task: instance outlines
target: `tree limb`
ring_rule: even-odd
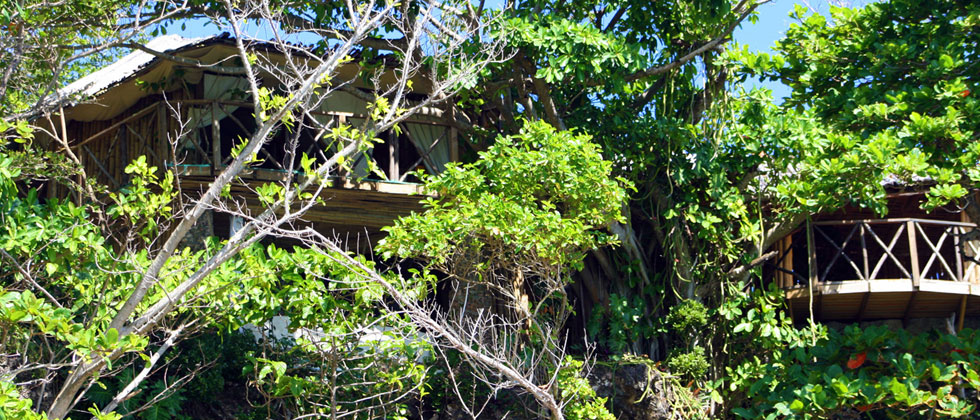
[[[143,369],[121,390],[117,394],[105,407],[101,409],[102,413],[112,412],[121,403],[135,395],[134,391],[146,378],[152,371],[154,367],[170,347],[174,345],[178,337],[183,331],[187,327],[192,324],[185,324],[170,332],[169,336],[165,341],[149,359]]]
[[[706,42],[699,47],[691,51],[685,55],[667,64],[661,66],[649,68],[626,76],[625,81],[632,82],[641,79],[665,73],[682,65],[728,41],[731,34],[741,23],[744,19],[756,9],[760,5],[770,1],[767,0],[752,4],[746,8],[742,9],[748,0],[742,0],[736,10],[742,10],[736,20],[729,25],[719,36]]]

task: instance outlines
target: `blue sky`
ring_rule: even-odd
[[[755,24],[746,22],[733,33],[735,41],[748,46],[750,51],[773,53],[772,48],[777,40],[783,36],[794,20],[789,17],[789,13],[794,9],[796,2],[784,0],[779,0],[762,5],[758,7],[759,19]],[[781,102],[781,98],[789,95],[789,88],[777,82],[770,82],[762,83],[751,80],[747,82],[750,86],[763,86],[771,89],[777,102]]]
[[[793,22],[789,14],[796,4],[805,4],[801,2],[788,0],[776,0],[762,5],[758,7],[759,19],[755,24],[746,21],[742,26],[735,31],[734,38],[738,43],[747,45],[750,51],[772,52],[771,48],[777,40],[781,38]],[[202,26],[203,20],[187,22],[186,29],[182,28],[178,25],[169,26],[167,32],[179,34],[186,37],[199,37],[213,34],[217,30],[212,26]],[[772,82],[761,83],[756,81],[749,81],[749,86],[763,86],[771,89],[777,102],[789,94],[789,89],[780,83]],[[818,12],[826,13],[828,7],[826,2],[816,1],[809,1],[809,5],[816,8]],[[260,37],[271,37],[267,29],[257,34],[254,28],[246,28],[249,32]]]

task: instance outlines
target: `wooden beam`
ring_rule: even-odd
[[[876,264],[870,276],[870,280],[876,279],[879,272],[887,258],[890,258],[907,278],[911,279],[911,275],[898,258],[894,255],[892,251],[898,240],[906,228],[906,224],[900,224],[895,234],[887,246],[883,242],[877,234],[868,225],[868,230],[871,234],[873,239],[883,248],[884,252],[883,254]]]
[[[794,264],[794,251],[793,246],[792,235],[788,235],[785,239],[786,244],[786,250],[785,259],[782,263],[782,267],[791,273],[795,273]],[[794,274],[790,274],[785,276],[787,281],[786,287],[790,287],[794,286]]]
[[[434,141],[427,149],[423,149],[409,131],[405,130],[403,133],[409,138],[409,143],[413,145],[420,157],[416,161],[412,163],[410,167],[413,168],[422,163],[426,163],[430,167],[435,168],[436,166],[430,155],[431,153],[439,143],[446,135],[441,136]],[[411,172],[406,172],[399,177],[398,181],[403,182]]]
[[[355,118],[369,120],[369,115],[348,112],[334,111],[315,111],[311,110],[306,112],[312,115]],[[401,123],[408,123],[446,127],[450,127],[451,124],[444,122],[409,118],[405,118]],[[190,105],[206,105],[216,101],[209,99],[184,99],[180,100],[174,100],[168,101],[169,103]],[[240,101],[218,100],[217,103],[224,105],[247,108],[254,108],[254,103]]]
[[[925,224],[952,226],[976,227],[976,224],[943,220],[938,220],[915,218],[891,218],[889,219],[866,219],[844,220],[818,221],[812,223],[813,225],[822,226],[829,226],[852,225],[859,223],[874,224],[890,224],[910,222],[915,222]]]
[[[120,187],[118,182],[109,172],[96,156],[88,147],[83,145],[81,148],[88,153],[98,168],[113,184],[116,188]]]
[[[956,258],[956,269],[957,281],[964,281],[968,280],[964,276],[964,272],[963,255],[965,252],[962,239],[962,235],[966,233],[966,229],[959,227],[953,227],[947,229],[953,229],[954,251]],[[961,233],[958,235],[956,234],[957,230]]]
[[[949,235],[949,228],[945,229],[935,245],[930,240],[921,224],[915,223],[918,230],[922,235],[923,240],[931,251],[930,257],[922,270],[922,274],[927,275],[929,269],[934,261],[938,260],[942,266],[950,276],[955,278],[956,274],[954,270],[950,267],[940,253],[940,249]]]
[[[139,144],[139,154],[143,155],[145,150],[154,158],[150,161],[155,165],[162,165],[163,160],[159,158],[159,157],[153,149],[154,149],[151,142],[146,140],[143,136],[130,125],[125,125],[126,129],[132,134]]]
[[[857,266],[855,262],[848,256],[844,250],[857,231],[860,225],[855,225],[839,247],[822,229],[814,229],[814,231],[820,233],[827,242],[835,248],[837,252],[825,268],[822,275],[820,276],[825,282],[831,269],[839,258],[839,257],[843,256],[846,261],[851,265],[855,272],[859,277],[862,276],[861,270]]]

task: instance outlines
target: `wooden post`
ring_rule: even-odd
[[[157,122],[157,142],[164,142],[168,141],[167,136],[168,131],[166,109],[163,102],[157,102],[156,110]]]
[[[966,229],[959,227],[950,227],[953,233],[954,247],[954,251],[956,258],[956,281],[965,281],[963,269],[964,268],[963,259],[963,254],[965,250],[961,239],[961,235],[966,233]],[[960,235],[955,234],[959,230]]]
[[[920,271],[916,236],[915,221],[909,220],[906,225],[908,233],[909,246],[911,265],[912,283],[914,288],[918,289],[920,281]]]
[[[399,159],[399,137],[392,132],[388,132],[388,157],[389,161],[388,164],[389,168],[388,179],[395,181],[399,180],[400,176]]]
[[[117,160],[121,168],[125,168],[131,160],[129,156],[128,139],[128,131],[125,125],[119,126],[118,139],[121,149],[120,153],[121,157]],[[124,170],[121,174],[121,184],[126,185],[129,181],[129,177]]]
[[[963,329],[965,317],[966,306],[968,297],[967,295],[963,295],[961,298],[958,317],[957,323],[957,327],[956,331],[957,333]]]
[[[789,288],[794,285],[793,264],[793,253],[792,236],[786,236],[778,242],[779,253],[779,259],[777,263],[776,277],[778,281],[778,285],[783,288]]]
[[[338,126],[347,126],[347,117],[344,113],[337,116],[338,120]],[[351,174],[354,170],[354,165],[356,165],[360,157],[356,154],[349,160],[351,163]],[[338,165],[336,175],[342,177],[348,176],[347,172],[344,168]],[[337,145],[336,147],[338,152],[344,147]]]
[[[808,268],[809,276],[809,281],[811,285],[816,286],[819,282],[817,271],[817,258],[814,239],[812,223],[808,222],[806,227],[807,231],[807,239],[809,270]]]
[[[779,257],[778,264],[778,268],[783,268],[783,260],[786,256],[786,238],[784,238],[779,240],[778,245]],[[775,270],[775,274],[777,281],[777,285],[781,288],[789,287],[786,280],[786,273],[779,270]]]
[[[219,105],[217,101],[213,101],[211,107],[211,132],[212,174],[214,174],[220,171],[220,166],[222,161],[221,157],[220,128],[216,113],[216,109]]]
[[[455,119],[455,107],[450,104],[449,111],[449,118],[450,122],[449,131],[449,158],[450,162],[459,162],[459,154],[458,131],[452,123]]]
[[[911,317],[912,310],[915,304],[916,300],[918,296],[918,290],[912,292],[912,293],[905,309],[902,321],[903,325],[903,328],[907,328]]]
[[[870,280],[869,263],[868,251],[865,238],[866,232],[866,225],[864,222],[860,222],[860,236],[862,252],[863,260],[863,280]]]

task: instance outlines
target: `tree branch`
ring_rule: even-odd
[[[736,20],[732,23],[717,37],[705,43],[676,60],[663,66],[649,68],[629,75],[625,78],[627,82],[632,82],[641,79],[665,73],[678,67],[690,61],[706,52],[715,48],[723,43],[728,41],[731,34],[741,23],[744,19],[756,9],[760,5],[770,1],[767,0],[752,4],[748,7],[743,9]],[[740,4],[736,9],[743,7],[748,0],[742,0]]]
[[[109,413],[116,409],[118,405],[135,395],[134,391],[146,378],[152,372],[153,368],[170,347],[174,345],[178,337],[184,329],[193,323],[185,324],[170,333],[168,337],[165,341],[149,359],[143,369],[121,390],[117,394],[101,411],[103,413]]]

